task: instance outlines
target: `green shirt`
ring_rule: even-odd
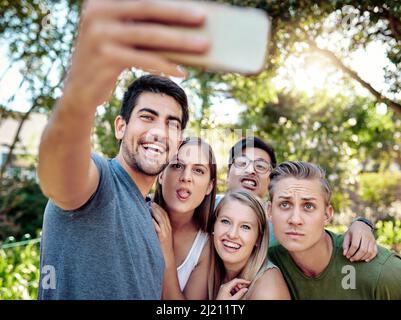
[[[309,277],[304,274],[295,263],[286,249],[279,244],[269,248],[269,256],[273,263],[277,265],[283,273],[293,299],[339,299],[343,300],[352,299],[388,299],[401,300],[401,257],[393,252],[382,247],[378,246],[378,253],[375,259],[370,262],[350,262],[342,253],[342,247],[344,236],[327,231],[331,237],[333,244],[333,252],[329,263],[325,270],[316,277]]]

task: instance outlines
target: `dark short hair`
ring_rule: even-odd
[[[182,110],[181,128],[185,129],[188,119],[188,104],[187,97],[183,89],[173,81],[165,77],[150,75],[145,75],[132,82],[125,93],[120,111],[120,115],[128,124],[132,111],[136,105],[139,97],[143,92],[160,93],[168,95],[178,102]]]
[[[234,158],[242,154],[244,148],[256,148],[261,149],[267,152],[271,160],[271,164],[273,168],[276,166],[277,162],[275,154],[273,147],[269,145],[261,139],[257,137],[248,137],[242,139],[235,144],[230,150],[229,155],[229,159],[228,168],[230,169],[231,166],[233,162]]]

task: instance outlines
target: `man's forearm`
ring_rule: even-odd
[[[42,189],[45,194],[50,198],[67,200],[77,198],[74,191],[81,192],[75,187],[85,185],[88,181],[89,170],[90,164],[91,142],[90,138],[94,120],[96,107],[79,105],[78,101],[74,105],[74,100],[66,94],[59,101],[51,118],[42,136],[39,152],[39,161],[38,172]]]

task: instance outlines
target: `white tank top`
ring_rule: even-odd
[[[201,230],[199,230],[197,234],[190,250],[184,261],[177,269],[177,273],[180,287],[181,291],[183,291],[192,272],[197,264],[202,251],[208,239],[209,235]]]

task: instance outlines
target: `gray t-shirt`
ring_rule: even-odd
[[[157,236],[153,226],[148,205],[134,182],[116,159],[106,160],[97,155],[92,155],[100,174],[99,185],[95,193],[85,205],[77,210],[71,211],[63,210],[50,201],[45,209],[41,248],[41,272],[38,299],[161,299],[164,268],[164,261]]]

